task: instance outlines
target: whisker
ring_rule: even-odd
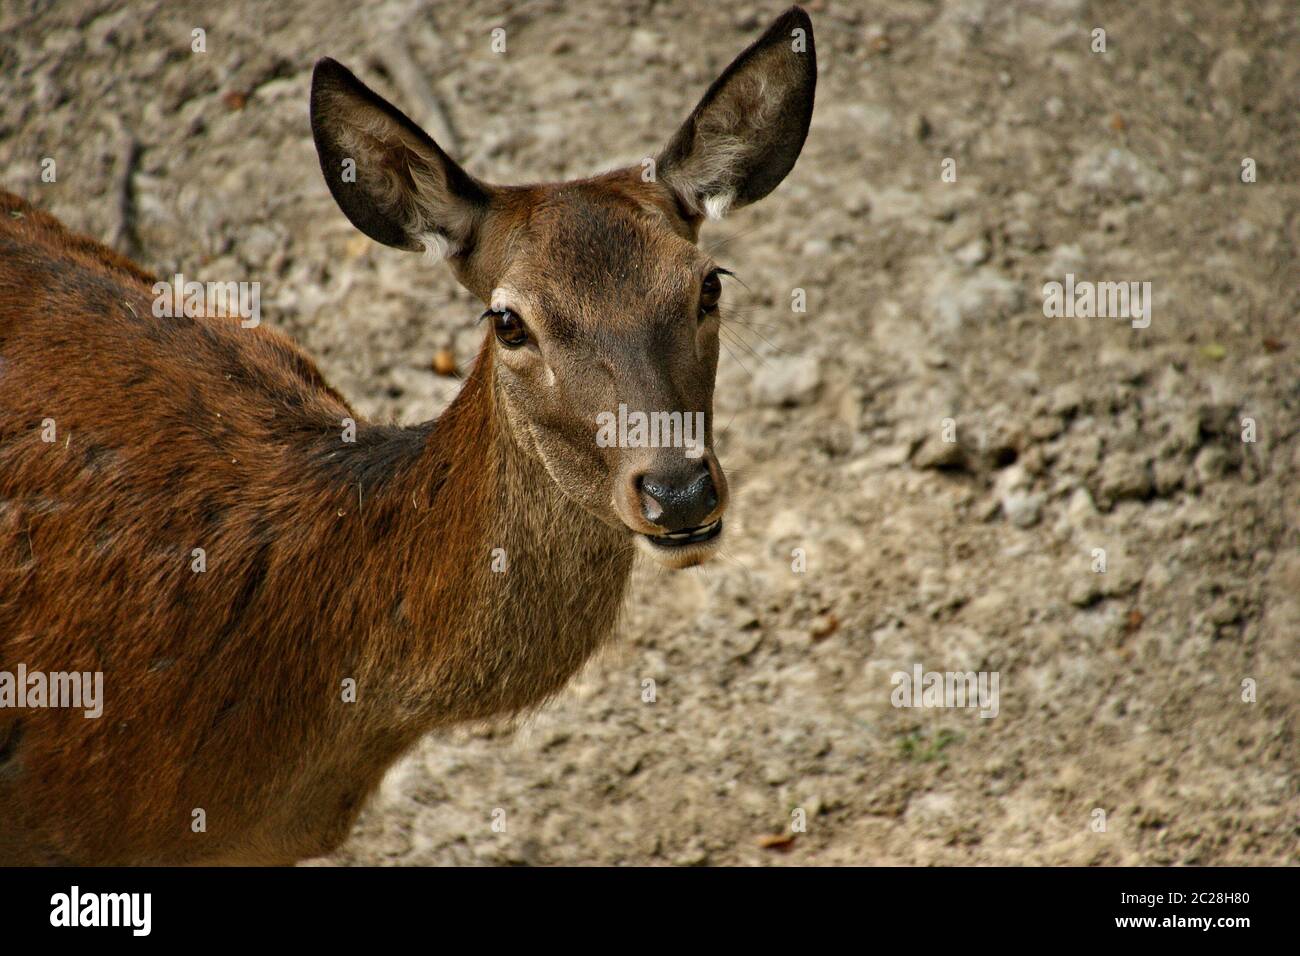
[[[739,327],[744,329],[757,337],[767,346],[776,353],[784,355],[788,355],[792,353],[778,345],[761,332],[740,322]],[[741,338],[738,330],[727,325],[722,326],[726,329],[737,339]]]
[[[727,329],[721,329],[730,335],[733,342],[742,347],[752,355],[764,367],[770,366],[765,358],[756,351],[733,330]]]
[[[718,436],[725,435],[733,423],[738,412],[734,412],[724,428],[717,432]]]
[[[742,570],[750,581],[751,585],[755,585],[759,584],[757,577],[751,568],[748,567],[745,563],[725,549],[719,547],[717,555],[727,560]]]
[[[736,355],[727,344],[725,340],[721,336],[718,341],[728,353],[734,361],[736,361],[749,377],[753,378],[753,373]]]
[[[730,271],[725,271],[724,274],[733,279],[748,292],[752,292],[752,290],[746,282],[739,276],[735,273]]]
[[[760,222],[753,225],[746,229],[741,230],[725,237],[721,237],[713,242],[705,248],[706,253],[711,255],[716,251],[728,245],[738,239],[751,234],[765,224]]]

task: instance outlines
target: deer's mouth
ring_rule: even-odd
[[[666,569],[679,570],[702,564],[713,558],[719,548],[723,525],[722,518],[708,524],[665,534],[636,533],[635,539],[640,550]]]
[[[712,541],[720,535],[722,530],[722,519],[719,518],[708,524],[659,535],[644,534],[643,536],[656,548],[667,550],[673,550]]]

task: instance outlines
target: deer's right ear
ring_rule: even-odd
[[[466,253],[490,200],[490,187],[474,179],[457,165],[418,125],[356,78],[350,71],[331,58],[322,58],[314,68],[311,93],[311,127],[323,174],[336,203],[358,229],[380,243],[408,250],[423,249],[445,255]]]
[[[740,54],[714,83],[656,161],[658,179],[672,190],[694,217],[721,218],[728,210],[762,199],[776,187],[794,166],[803,146],[811,121],[817,73],[811,20],[800,7],[791,7],[755,42]]]

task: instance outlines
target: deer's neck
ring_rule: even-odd
[[[383,500],[398,509],[395,540],[386,558],[383,593],[390,604],[389,614],[368,631],[374,681],[398,719],[418,733],[438,725],[514,712],[537,704],[559,691],[616,627],[634,555],[628,537],[567,500],[525,442],[512,435],[493,394],[490,350],[485,352],[458,397],[426,436],[420,454],[395,474]]]

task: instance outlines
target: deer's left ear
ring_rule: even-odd
[[[793,168],[804,143],[812,115],[816,78],[815,48],[810,18],[802,8],[792,7],[779,17],[757,41],[739,55],[714,83],[656,161],[657,178],[674,191],[688,210],[696,217],[721,218],[727,211],[761,199],[775,188]]]

